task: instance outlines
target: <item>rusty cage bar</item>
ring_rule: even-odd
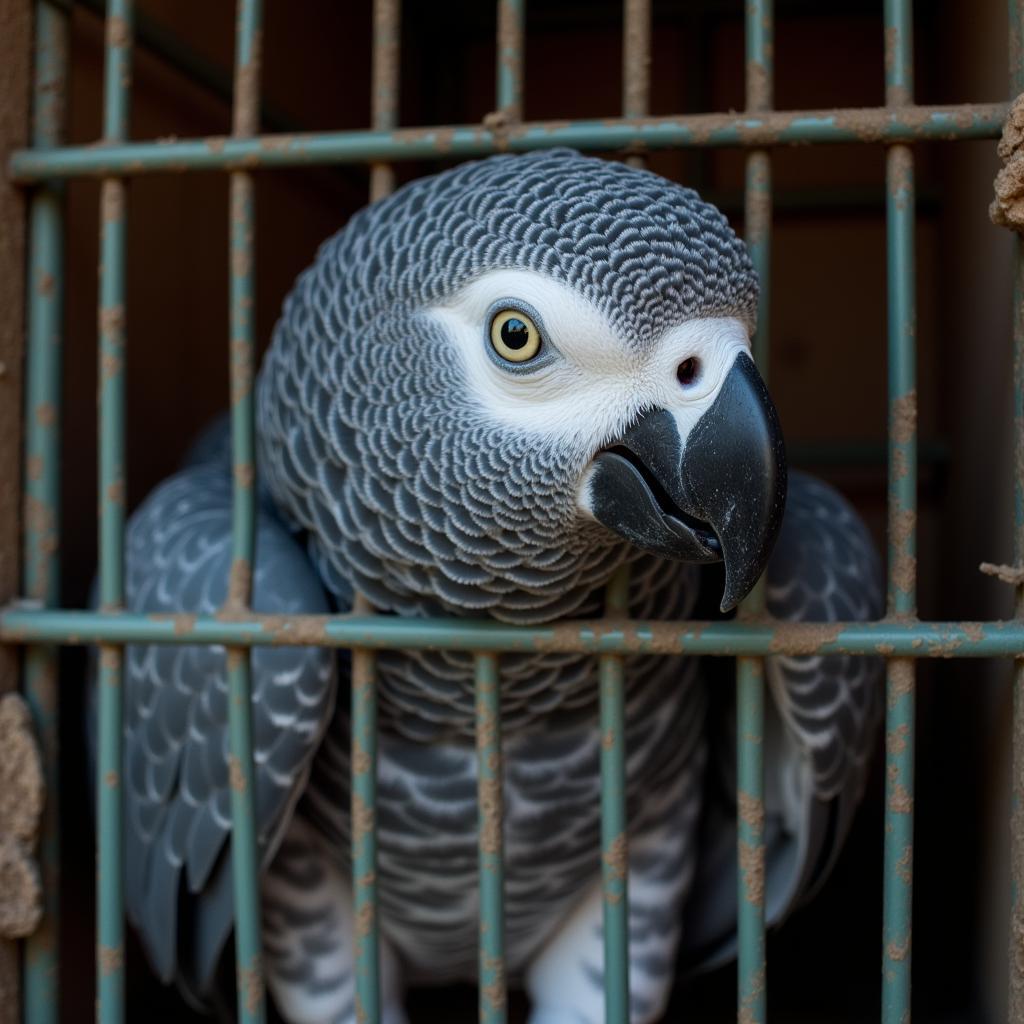
[[[42,843],[47,902],[43,928],[26,945],[24,1019],[32,1024],[57,1020],[56,648],[71,643],[100,647],[97,1016],[105,1024],[124,1021],[121,768],[121,671],[125,644],[222,644],[228,649],[238,1015],[251,1024],[264,1020],[250,710],[250,647],[263,644],[319,644],[352,650],[352,799],[357,1011],[360,1021],[380,1022],[376,845],[376,650],[459,649],[475,655],[480,891],[479,1018],[489,1024],[505,1021],[500,653],[530,650],[590,653],[599,657],[606,1019],[611,1024],[629,1020],[628,919],[623,656],[635,652],[738,657],[738,1020],[766,1021],[763,798],[764,656],[772,653],[882,655],[888,658],[882,1021],[909,1021],[915,660],[924,657],[1008,657],[1016,660],[1014,744],[1012,1014],[1023,1017],[1024,968],[1016,949],[1024,928],[1024,585],[1017,588],[1017,618],[1007,622],[920,622],[915,604],[916,441],[913,142],[998,137],[1008,104],[919,107],[912,102],[911,0],[885,0],[886,106],[877,110],[773,111],[773,0],[746,3],[746,110],[742,113],[649,117],[651,10],[650,0],[623,0],[623,116],[600,121],[534,123],[523,119],[525,0],[498,0],[496,110],[480,125],[398,128],[400,1],[373,0],[372,126],[365,131],[280,135],[260,134],[260,1],[238,0],[232,134],[215,139],[128,141],[133,9],[129,0],[108,0],[103,137],[95,146],[60,146],[60,111],[67,68],[65,4],[37,0],[32,147],[13,153],[6,173],[31,190],[23,563],[24,601],[0,610],[0,642],[25,645],[24,684],[42,741],[50,798]],[[763,285],[755,354],[764,371],[767,362],[771,231],[771,148],[785,143],[885,143],[889,282],[889,596],[887,618],[875,623],[796,624],[769,620],[758,588],[734,622],[642,622],[628,620],[628,578],[621,572],[608,584],[605,619],[526,628],[485,621],[379,617],[360,595],[348,615],[279,617],[257,614],[250,605],[255,528],[255,475],[253,431],[255,202],[251,169],[358,162],[370,165],[371,199],[387,195],[395,185],[391,162],[437,156],[464,157],[561,145],[625,152],[634,163],[656,147],[746,147],[745,221],[748,243]],[[225,616],[151,617],[124,611],[125,178],[169,170],[230,172],[230,360],[234,494],[232,567]],[[58,608],[62,211],[59,179],[100,176],[100,609],[93,612]],[[1014,319],[1016,448],[1015,557],[1020,564],[1024,542],[1024,254],[1018,241]],[[1011,85],[1024,88],[1024,0],[1009,0]]]

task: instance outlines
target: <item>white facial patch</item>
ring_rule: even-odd
[[[497,270],[476,279],[447,302],[424,311],[441,325],[462,358],[470,390],[484,415],[500,423],[571,448],[588,459],[624,433],[642,411],[658,407],[674,414],[682,441],[713,402],[738,353],[751,349],[746,328],[738,318],[706,318],[686,321],[666,331],[647,352],[633,351],[599,309],[565,284],[533,271]],[[507,370],[488,353],[489,316],[503,299],[517,300],[536,310],[544,341],[535,372],[525,362]],[[691,358],[698,369],[692,383],[682,384],[678,374],[680,365]]]

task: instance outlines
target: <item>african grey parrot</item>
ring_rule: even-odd
[[[478,616],[519,624],[602,614],[604,586],[618,566],[631,565],[630,615],[651,620],[691,617],[708,562],[724,561],[723,611],[735,606],[768,565],[768,607],[784,620],[867,619],[881,614],[878,558],[861,522],[834,490],[801,474],[787,474],[776,412],[749,355],[759,289],[747,251],[720,212],[691,190],[627,165],[558,150],[472,162],[412,183],[362,211],[324,245],[287,300],[257,382],[259,512],[253,607],[268,614],[348,611],[358,590],[383,614]],[[508,976],[530,992],[533,1024],[587,1024],[603,1020],[596,659],[572,654],[527,653],[502,656]],[[256,648],[253,657],[257,813],[262,854],[263,946],[271,996],[287,1022],[354,1022],[349,838],[348,655],[317,648]],[[125,683],[126,907],[158,975],[209,999],[232,929],[226,669],[221,647],[129,647]],[[727,798],[736,739],[727,702],[715,700],[695,658],[629,656],[627,675],[631,1021],[652,1022],[665,1006],[680,951],[699,963],[727,958],[735,939],[735,810]],[[384,1020],[402,1022],[405,983],[475,978],[477,962],[477,831],[473,664],[469,653],[408,652],[380,654],[379,872]],[[880,708],[877,665],[859,658],[771,658],[767,749],[768,919],[778,921],[822,880],[844,838],[862,786]],[[132,516],[127,541],[127,602],[132,611],[214,613],[224,604],[230,559],[231,478],[225,433],[214,431]]]

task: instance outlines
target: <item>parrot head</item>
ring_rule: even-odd
[[[758,283],[745,247],[719,211],[689,190],[646,171],[560,149],[471,163],[413,183],[361,212],[325,245],[288,300],[259,381],[261,470],[279,506],[306,531],[326,580],[366,592],[376,604],[399,612],[486,611],[509,621],[540,621],[573,612],[624,561],[647,553],[683,562],[725,562],[724,611],[742,601],[764,569],[781,522],[786,486],[784,447],[775,409],[750,356]]]

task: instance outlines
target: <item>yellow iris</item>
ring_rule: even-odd
[[[541,348],[540,332],[530,317],[518,309],[506,309],[497,313],[492,321],[490,332],[491,345],[500,357],[511,362],[522,363],[535,357]]]

